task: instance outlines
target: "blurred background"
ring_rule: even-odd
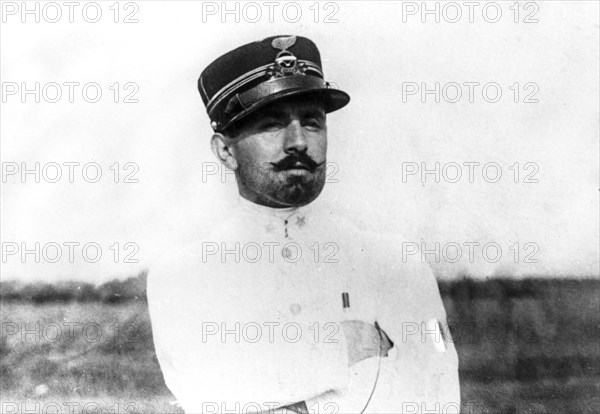
[[[14,282],[2,282],[1,289],[2,335],[0,369],[0,386],[5,412],[24,412],[25,408],[39,412],[50,409],[50,404],[56,404],[67,413],[67,402],[79,412],[105,412],[111,408],[120,412],[179,413],[175,399],[165,385],[155,353],[145,293],[145,276],[143,272],[136,277],[104,283],[96,287],[86,283],[68,283],[25,285]],[[442,297],[448,313],[449,325],[458,354],[463,413],[597,413],[600,408],[599,386],[600,284],[597,279],[537,279],[516,280],[496,278],[484,280],[462,279],[440,282]],[[439,412],[456,412],[449,408]]]
[[[280,2],[271,10],[262,2],[80,2],[72,11],[62,3],[2,1],[0,35],[2,99],[0,110],[2,185],[0,222],[2,234],[0,393],[3,403],[69,401],[150,412],[176,411],[156,364],[145,302],[145,276],[155,260],[170,248],[204,235],[236,199],[235,179],[217,165],[208,145],[211,129],[195,84],[202,69],[226,50],[276,34],[298,34],[314,39],[321,51],[326,78],[351,95],[351,105],[329,116],[329,184],[317,203],[348,217],[365,229],[402,234],[411,246],[438,252],[424,256],[438,277],[460,359],[464,412],[600,412],[599,253],[599,6],[597,2],[476,2],[471,6],[449,2]],[[481,248],[489,243],[502,249],[491,258]],[[79,323],[68,336],[65,323]],[[478,243],[472,259],[466,246]],[[454,261],[456,245],[463,255]],[[468,164],[476,166],[470,180]]]

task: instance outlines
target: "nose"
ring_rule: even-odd
[[[301,124],[298,120],[293,120],[286,128],[285,136],[284,149],[286,153],[297,152],[305,152],[307,148],[307,141],[304,129]]]

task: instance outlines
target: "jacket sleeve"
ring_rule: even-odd
[[[379,252],[387,252],[383,255],[373,251],[374,265],[377,269],[379,306],[378,313],[378,323],[394,343],[394,347],[391,360],[385,362],[400,367],[399,378],[410,378],[403,387],[413,389],[409,394],[412,399],[399,401],[396,408],[408,411],[436,406],[449,408],[453,412],[460,408],[460,391],[458,369],[458,358],[450,332],[444,307],[436,280],[429,265],[421,261],[420,257],[402,257],[401,252],[402,239],[398,238],[380,239]]]
[[[227,276],[227,267],[222,264],[198,263],[194,252],[167,256],[150,270],[148,281],[148,300],[156,351],[166,383],[186,412],[260,412],[313,398],[336,389],[344,389],[348,384],[347,347],[343,335],[338,335],[335,342],[314,341],[309,321],[290,324],[269,315],[268,303],[252,295],[245,295],[242,287],[231,283]]]

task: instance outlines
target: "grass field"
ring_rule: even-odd
[[[504,280],[444,282],[440,287],[449,317],[449,322],[459,355],[463,406],[464,413],[600,413],[600,282],[591,280],[571,281],[564,280],[546,281],[532,279],[518,282]],[[0,305],[2,328],[0,346],[0,397],[3,412],[20,413],[33,410],[37,412],[170,413],[182,412],[172,403],[174,398],[165,386],[154,351],[147,307],[143,294],[119,296],[119,301],[109,294],[91,301],[39,300],[5,295]]]

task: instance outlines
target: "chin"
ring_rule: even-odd
[[[311,191],[308,192],[301,188],[297,187],[287,192],[284,198],[285,203],[291,206],[302,206],[307,204],[314,200],[317,196]]]
[[[276,198],[287,205],[297,207],[308,204],[316,199],[321,193],[325,183],[322,181],[315,182],[311,180],[310,182],[298,182],[288,183],[277,191]]]
[[[267,205],[286,207],[299,207],[310,203],[318,197],[324,188],[326,176],[324,168],[313,172],[306,171],[301,174],[285,172],[269,175],[260,175],[257,179],[248,175],[242,175],[240,182],[252,193],[258,196]]]

